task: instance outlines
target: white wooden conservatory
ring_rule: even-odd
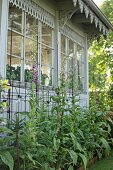
[[[12,80],[16,86],[16,82],[21,82],[21,86],[26,83],[28,84],[32,82],[32,75],[31,70],[35,67],[37,70],[38,81],[41,84],[45,87],[49,88],[57,86],[59,81],[61,71],[63,70],[66,79],[68,76],[70,66],[71,67],[75,68],[75,73],[77,81],[77,86],[79,93],[81,106],[88,106],[89,101],[88,80],[88,59],[87,50],[90,43],[94,37],[98,37],[102,34],[106,37],[109,29],[113,29],[111,24],[92,0],[0,0],[0,65],[0,71],[2,78],[6,78]],[[68,58],[65,63],[65,68],[63,65],[64,58]],[[17,100],[16,95],[12,96]],[[22,99],[19,94],[17,97]],[[18,91],[18,86],[17,89],[13,91]]]

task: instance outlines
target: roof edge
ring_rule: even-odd
[[[112,30],[113,30],[113,26],[104,14],[100,9],[94,2],[93,0],[84,0],[85,4],[86,2],[87,4],[93,11],[94,12],[95,12],[98,17],[99,17],[102,22],[104,22],[104,23],[106,26],[107,27]]]

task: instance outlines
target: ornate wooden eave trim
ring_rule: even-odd
[[[86,18],[89,18],[90,20],[91,25],[93,23],[95,23],[95,27],[99,29],[100,33],[101,31],[103,35],[106,36],[107,36],[108,32],[108,29],[103,23],[96,15],[82,0],[73,0],[74,7],[76,7],[78,3],[80,10],[81,13],[85,13]]]
[[[44,9],[42,8],[37,4],[31,0],[9,0],[9,3],[11,3],[20,9],[21,9],[37,19],[43,23],[47,25],[52,28],[54,28],[54,16],[52,15]]]
[[[77,9],[72,9],[68,10],[60,10],[59,13],[59,20],[60,28],[63,29],[66,25],[69,19],[71,19],[72,15],[76,12]]]

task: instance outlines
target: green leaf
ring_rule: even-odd
[[[102,137],[101,136],[100,141],[101,141],[104,148],[105,148],[105,153],[107,157],[110,153],[111,148],[110,147],[106,139]]]
[[[55,136],[53,140],[55,150],[58,151],[58,150],[60,146],[60,139],[56,139]]]
[[[70,150],[68,151],[72,160],[74,165],[76,165],[78,156],[77,153],[72,150]]]
[[[68,169],[69,170],[73,170],[73,166],[71,164]]]
[[[33,162],[34,166],[35,164],[35,162],[32,157],[33,157],[31,153],[30,152],[26,152],[27,155],[30,161]]]
[[[83,130],[78,129],[78,132],[83,139],[84,139],[84,135],[82,131]]]
[[[77,142],[76,144],[77,148],[80,152],[83,151],[82,146]]]
[[[108,130],[107,130],[110,135],[111,129],[110,125],[106,126],[108,127]]]
[[[111,123],[113,124],[113,121],[109,116],[107,120]]]
[[[12,155],[7,151],[3,153],[0,153],[1,160],[2,160],[4,164],[5,164],[10,168],[8,169],[13,170],[14,166],[14,161]]]
[[[69,133],[69,134],[71,137],[74,147],[75,149],[77,139],[76,138],[74,134],[73,133]]]
[[[7,133],[9,133],[13,134],[13,131],[10,129],[6,127],[0,127],[0,133],[4,133],[2,132]]]
[[[87,163],[87,159],[86,156],[80,153],[79,154],[79,155],[83,162],[85,170],[86,170]]]

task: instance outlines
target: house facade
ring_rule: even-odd
[[[76,87],[79,93],[80,103],[81,106],[89,106],[88,73],[88,48],[91,42],[94,38],[98,38],[102,34],[106,37],[109,29],[113,29],[111,24],[92,0],[22,0],[0,0],[0,66],[0,71],[2,78],[11,80],[9,81],[14,83],[13,84],[16,89],[13,88],[14,93],[20,89],[22,90],[22,85],[28,86],[32,83],[33,79],[40,84],[47,89],[51,89],[58,86],[60,77],[62,72],[66,80],[72,70],[76,80]],[[20,82],[20,87],[18,90],[18,82]],[[14,96],[16,101],[16,93]],[[19,100],[23,98],[21,96]],[[26,93],[24,89],[24,94]]]

